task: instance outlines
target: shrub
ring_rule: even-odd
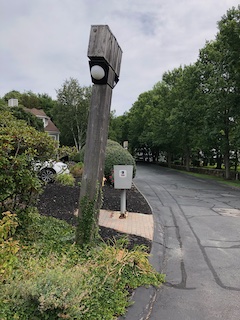
[[[107,143],[105,158],[105,162],[104,175],[109,181],[109,178],[112,174],[114,169],[114,165],[133,165],[133,177],[135,176],[136,170],[136,165],[135,161],[133,157],[129,152],[129,151],[123,148],[118,142],[110,140],[108,140]],[[79,160],[83,162],[84,158],[84,154],[85,146],[80,152],[79,156]]]
[[[175,165],[182,165],[182,161],[180,160],[174,160],[173,163]]]
[[[83,162],[79,162],[77,163],[71,167],[70,166],[70,171],[72,175],[76,178],[80,178],[82,177],[83,169],[84,165]]]
[[[83,151],[81,151],[85,148],[84,147],[74,156],[73,161],[77,163],[78,162],[83,162],[84,156],[83,154],[83,156],[81,155]]]
[[[109,320],[117,318],[120,315],[124,314],[126,308],[129,304],[128,299],[129,290],[134,289],[139,286],[144,285],[152,285],[159,286],[164,280],[164,276],[155,272],[149,263],[147,254],[142,247],[136,247],[133,251],[129,251],[124,247],[124,243],[120,240],[110,246],[104,243],[90,249],[87,253],[81,250],[76,246],[72,245],[65,255],[58,255],[51,252],[49,256],[35,255],[34,259],[30,251],[29,255],[31,258],[23,260],[19,272],[19,276],[11,279],[8,284],[0,286],[0,319],[80,319],[84,320],[91,319],[101,320],[104,319]]]
[[[85,145],[80,151],[78,155],[75,157],[75,161],[78,162],[82,162],[83,164],[84,160],[84,157]]]
[[[58,157],[59,159],[63,157],[68,156],[70,162],[71,161],[75,161],[76,156],[78,155],[78,152],[76,148],[77,147],[62,146],[58,148]]]
[[[121,145],[114,141],[108,140],[108,142],[106,150],[106,154],[105,163],[104,174],[107,179],[111,176],[114,169],[114,165],[133,165],[133,177],[135,176],[136,170],[136,164],[134,159],[128,150],[124,149]]]
[[[42,186],[33,165],[33,159],[36,158],[43,161],[49,159],[55,152],[56,144],[49,136],[47,133],[39,132],[22,120],[18,120],[8,111],[3,110],[0,114],[0,217],[2,212],[9,211],[18,214],[24,212],[29,207],[35,205],[39,193],[41,192]],[[21,224],[20,218],[18,223]]]
[[[17,261],[16,254],[18,252],[19,248],[19,242],[13,239],[12,237],[14,234],[18,225],[16,215],[12,214],[8,211],[3,213],[3,217],[0,221],[0,282],[1,282],[7,279],[7,278],[11,273],[13,268]]]
[[[63,174],[56,175],[55,180],[55,182],[59,183],[63,185],[70,186],[74,186],[75,184],[75,179],[73,175],[71,174],[65,174],[67,173]]]

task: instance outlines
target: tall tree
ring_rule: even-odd
[[[11,100],[11,98],[20,100],[21,96],[21,93],[19,91],[13,90],[7,93],[3,96],[4,101],[7,103],[10,98]]]
[[[180,67],[168,72],[163,75],[163,80],[154,86],[153,91],[157,102],[156,114],[154,117],[154,138],[156,145],[158,142],[160,150],[167,152],[168,160],[169,166],[170,164],[171,157],[177,154],[183,157],[187,170],[189,170],[191,156],[198,143],[198,137],[201,131],[201,113],[202,115],[199,92],[199,80],[197,68],[194,64],[189,66]]]
[[[155,108],[153,96],[152,91],[141,93],[138,99],[133,105],[128,114],[129,130],[129,135],[128,133],[129,138],[130,146],[132,153],[142,153],[143,159],[148,160],[150,155],[156,154],[156,151],[154,147],[153,140],[153,121],[155,114],[154,108]]]
[[[225,173],[225,177],[228,179],[230,175],[230,153],[237,148],[234,143],[236,136],[237,129],[239,125],[240,111],[239,105],[240,99],[240,78],[239,74],[240,62],[240,58],[239,54],[240,46],[239,40],[240,34],[240,7],[228,10],[226,15],[224,15],[218,25],[219,30],[215,41],[207,42],[205,46],[200,52],[199,61],[203,91],[207,97],[208,104],[207,113],[207,122],[208,130],[218,143],[219,152],[224,155]]]
[[[37,95],[39,102],[39,109],[43,109],[46,114],[51,118],[53,118],[53,109],[56,103],[48,94],[44,93],[45,94],[39,94]]]
[[[5,100],[2,98],[0,98],[0,106],[5,106],[6,104]]]
[[[168,166],[170,167],[173,154],[178,153],[178,141],[175,140],[174,136],[171,132],[171,128],[170,123],[171,118],[170,117],[173,106],[171,95],[172,85],[167,83],[166,81],[162,80],[156,84],[153,88],[153,94],[156,101],[157,107],[157,111],[154,119],[153,128],[153,134],[154,144],[158,146],[158,147],[161,152],[166,154]]]
[[[40,107],[39,100],[37,95],[31,91],[27,91],[29,92],[23,92],[25,93],[21,94],[19,103],[25,107],[30,109],[33,108],[39,109]]]
[[[115,112],[114,111],[110,113],[110,120],[109,127],[108,138],[111,140],[116,141],[120,144],[123,145],[123,142],[128,140],[128,118],[127,113],[122,114],[124,115],[119,116],[115,116]]]
[[[89,107],[90,103],[91,91],[91,87],[81,87],[77,79],[71,78],[65,81],[60,89],[57,90],[57,102],[52,112],[53,116],[53,120],[58,127],[61,133],[60,140],[61,144],[72,146],[74,145],[79,151],[85,143],[86,137],[87,123]]]

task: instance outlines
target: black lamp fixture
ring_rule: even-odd
[[[95,84],[103,85],[108,83],[109,66],[106,61],[102,59],[103,60],[97,59],[98,60],[93,59],[89,61],[90,72],[92,81]]]
[[[113,89],[119,80],[120,67],[121,63],[122,51],[116,39],[107,25],[92,25],[91,30],[87,55],[90,60],[89,63],[91,79],[93,84],[100,85],[107,85]]]

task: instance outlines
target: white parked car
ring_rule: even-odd
[[[67,164],[64,163],[60,161],[56,161],[50,160],[42,163],[40,162],[35,163],[35,167],[39,174],[40,179],[46,183],[49,183],[54,181],[54,179],[55,175],[64,174],[69,174],[70,172],[68,167]]]

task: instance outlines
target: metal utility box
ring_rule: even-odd
[[[114,165],[114,188],[117,189],[131,189],[132,184],[133,170],[133,165]]]

